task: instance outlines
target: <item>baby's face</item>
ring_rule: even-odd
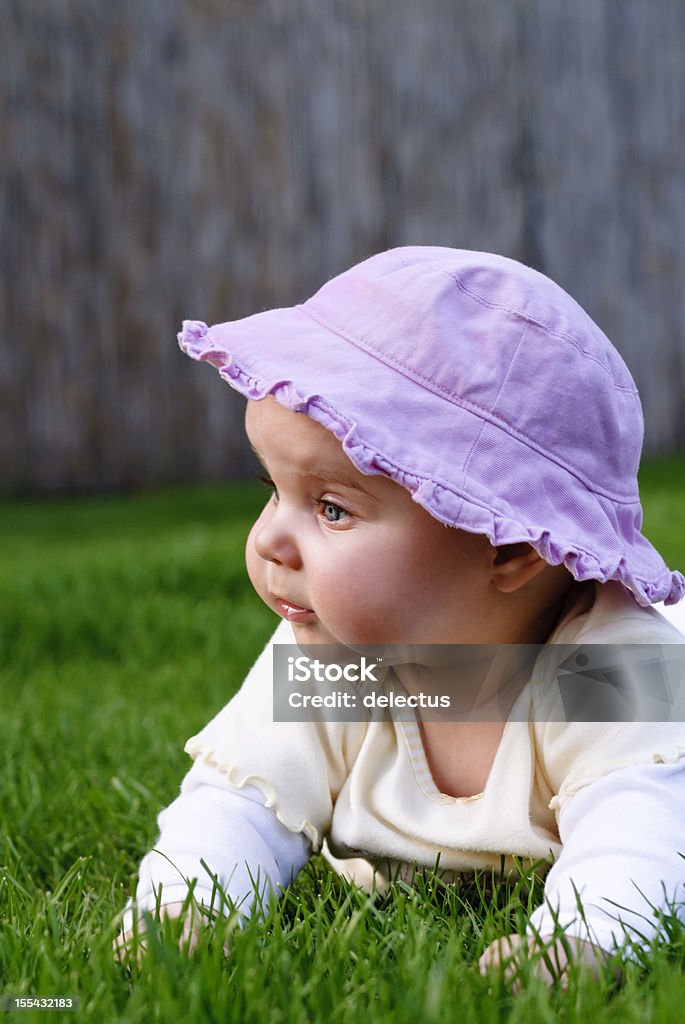
[[[407,490],[384,476],[365,476],[352,465],[332,433],[305,415],[292,413],[270,397],[247,405],[246,428],[250,441],[275,489],[248,536],[246,554],[248,573],[257,592],[271,609],[292,623],[297,641],[302,644],[447,643],[487,642],[492,623],[487,620],[492,597],[491,562],[493,550],[487,538],[444,526],[413,501]]]

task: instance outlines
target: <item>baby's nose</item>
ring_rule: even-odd
[[[291,568],[298,569],[301,565],[301,560],[295,534],[290,523],[286,512],[279,507],[265,509],[253,528],[252,537],[256,552],[263,560],[286,565]]]

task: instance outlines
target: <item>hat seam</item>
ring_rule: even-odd
[[[527,313],[503,304],[493,302],[466,286],[460,278],[450,271],[442,270],[457,286],[463,292],[475,301],[487,308],[500,310],[508,313],[516,318],[538,327],[551,336],[568,342],[574,346],[578,352],[601,368],[606,375],[610,377],[612,385],[618,390],[637,395],[638,391],[634,385],[622,384],[614,379],[611,369],[585,348],[577,337],[566,332],[559,330]]]
[[[529,324],[525,322],[517,344],[495,398],[490,411],[494,416],[494,411],[510,376],[520,348],[528,332]],[[472,444],[463,465],[463,471],[465,478],[468,472],[468,466],[480,442],[486,426],[486,421],[482,420],[479,431]]]
[[[591,352],[583,348],[581,341],[574,335],[556,329],[550,324],[520,310],[504,304],[493,302],[474,290],[469,288],[455,272],[448,270],[443,267],[436,267],[436,272],[445,274],[451,280],[467,295],[487,308],[500,310],[508,313],[517,318],[534,325],[540,328],[552,336],[568,341],[584,356],[594,362],[611,378],[611,382],[617,390],[626,391],[631,394],[640,395],[634,382],[627,384],[618,383],[614,378],[610,368],[603,363]],[[401,265],[406,268],[411,268],[416,264],[410,259],[400,259]],[[600,328],[594,325],[602,333]]]
[[[299,304],[297,308],[323,327],[354,346],[360,348],[385,365],[391,365],[429,391],[459,407],[480,417],[492,425],[501,429],[534,450],[540,455],[549,459],[573,476],[588,489],[620,504],[629,505],[639,500],[639,495],[619,495],[584,477],[563,459],[543,449],[534,441],[501,417],[482,407],[457,396],[440,385],[428,379],[395,357],[383,355],[365,338],[354,337],[331,324],[326,319]]]

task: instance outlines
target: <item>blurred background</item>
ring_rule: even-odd
[[[685,4],[676,0],[353,0],[0,0],[0,261],[0,486],[5,494],[90,492],[242,477],[249,466],[242,430],[242,403],[209,368],[191,363],[178,349],[175,336],[183,318],[222,321],[305,299],[331,276],[376,251],[400,244],[435,244],[497,251],[548,273],[581,302],[621,351],[643,394],[648,454],[674,453],[685,447],[685,173]]]
[[[354,988],[333,971],[330,988],[312,987],[310,947],[276,945],[275,968],[253,987],[241,984],[262,956],[263,935],[229,979],[164,956],[132,977],[111,959],[111,921],[135,887],[136,863],[156,839],[156,812],[175,797],[187,765],[182,746],[235,692],[278,619],[254,593],[244,570],[245,535],[264,501],[244,439],[242,402],[213,371],[184,357],[175,340],[183,318],[219,322],[305,299],[328,278],[381,249],[402,244],[436,244],[497,251],[548,273],[584,305],[621,351],[642,390],[648,455],[639,478],[647,533],[672,568],[685,568],[685,0],[0,0],[0,921],[0,974],[15,993],[80,991],[87,1020],[192,1019],[198,1005],[205,1017],[256,1019],[282,1003],[283,979],[321,1019],[355,1018]],[[402,1020],[418,1005],[392,974]],[[654,987],[659,1005],[682,1005],[681,990]],[[667,950],[679,982],[678,948]],[[326,905],[322,921],[348,904]],[[332,891],[314,874],[314,892]]]

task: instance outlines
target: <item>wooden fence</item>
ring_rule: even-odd
[[[5,489],[82,490],[243,475],[247,467],[239,401],[208,368],[192,364],[177,350],[175,335],[182,319],[227,320],[265,307],[300,301],[328,277],[373,252],[397,244],[441,244],[498,251],[532,264],[559,281],[589,310],[622,352],[642,389],[648,451],[685,446],[685,193],[685,4],[676,0],[245,0],[3,0],[0,4],[0,159],[2,166],[0,257],[0,483]]]

